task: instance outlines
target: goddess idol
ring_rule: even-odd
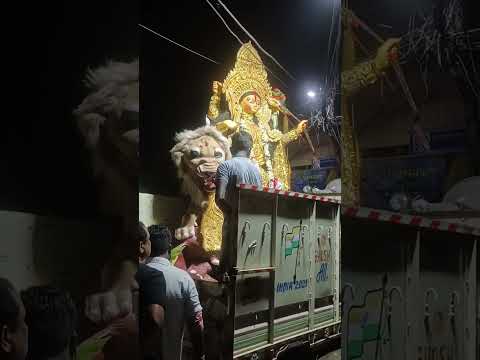
[[[272,90],[267,78],[267,73],[259,54],[249,41],[239,49],[234,69],[229,72],[223,83],[217,81],[213,82],[213,94],[210,101],[208,112],[208,118],[223,134],[229,136],[240,130],[246,131],[252,136],[253,144],[251,159],[258,164],[262,178],[263,186],[286,190],[290,188],[291,169],[286,150],[286,146],[291,142],[296,140],[305,132],[307,125],[306,120],[300,122],[295,129],[282,133],[278,128],[278,115],[284,108],[282,103],[278,99],[278,91]],[[222,112],[221,105],[221,95],[225,95],[228,110]]]

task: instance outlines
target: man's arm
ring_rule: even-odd
[[[149,304],[144,311],[144,322],[141,326],[143,335],[141,340],[143,349],[143,351],[148,352],[152,351],[154,352],[158,351],[161,341],[162,336],[165,336],[162,331],[164,325],[165,313],[163,306],[156,304]]]
[[[149,267],[143,264],[140,264],[136,277],[141,293],[142,299],[141,310],[146,316],[146,327],[153,333],[158,332],[163,326],[165,318],[165,310],[163,305],[165,304],[166,290],[165,280],[162,272]]]
[[[204,359],[204,334],[203,315],[203,311],[198,311],[192,319],[191,317],[188,324],[190,332],[193,348],[193,355],[194,359]]]
[[[164,324],[165,316],[165,312],[163,306],[159,304],[150,304],[148,307],[148,312],[150,316],[150,318],[153,322],[158,328],[162,328]]]
[[[216,179],[216,194],[215,199],[218,207],[224,212],[228,212],[230,209],[230,207],[226,200],[227,189],[229,181],[229,174],[227,166],[224,161],[224,163],[220,164],[217,170]]]
[[[149,304],[144,311],[144,323],[141,325],[143,330],[142,332],[142,337],[140,340],[142,347],[142,353],[146,354],[151,353],[159,352],[161,348],[161,343],[162,336],[166,336],[162,331],[164,323],[165,314],[163,306],[156,304]]]
[[[204,331],[202,307],[200,303],[197,289],[193,280],[189,275],[187,280],[186,309],[187,321],[187,325],[190,331],[192,339],[191,338],[194,351],[193,353],[194,359],[204,359]]]

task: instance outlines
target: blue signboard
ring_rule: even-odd
[[[326,185],[326,181],[329,173],[329,169],[312,169],[308,170],[304,170],[296,171],[294,173],[292,191],[303,192],[304,186],[316,187],[319,189],[324,189]]]
[[[432,151],[457,152],[461,152],[466,150],[467,137],[465,129],[456,129],[458,130],[440,131],[430,131],[430,143]]]
[[[389,200],[394,193],[405,192],[411,195],[420,195],[426,200],[432,202],[437,202],[442,200],[444,189],[444,183],[447,173],[447,165],[445,159],[439,157],[427,156],[410,156],[410,157],[375,159],[364,159],[362,163],[362,185],[361,189],[362,205],[369,207],[381,209],[390,209]]]
[[[303,188],[306,186],[315,187],[319,189],[323,189],[326,187],[327,183],[326,183],[331,171],[335,170],[337,166],[336,159],[320,159],[315,162],[312,169],[294,169],[292,175],[292,191],[303,192]]]

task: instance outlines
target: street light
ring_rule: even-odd
[[[307,92],[307,96],[310,98],[314,98],[316,95],[317,94],[313,91],[311,90]]]

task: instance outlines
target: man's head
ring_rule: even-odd
[[[76,346],[76,323],[77,317],[75,305],[67,293],[50,286],[35,286],[21,292],[21,296],[25,306],[26,316],[26,322],[29,327],[29,348],[28,359],[45,360],[64,354],[74,357]]]
[[[3,359],[21,360],[25,359],[28,349],[28,328],[25,322],[25,310],[19,295],[12,284],[6,279],[0,277],[0,357]]]
[[[168,227],[160,225],[150,225],[148,231],[150,236],[151,248],[151,257],[157,257],[161,256],[164,257],[168,257],[169,252],[171,245],[172,237],[171,233],[168,228]]]
[[[139,222],[138,230],[139,250],[139,259],[141,263],[143,261],[151,255],[151,245],[149,232],[146,226],[141,222]]]
[[[244,131],[239,131],[232,136],[232,139],[231,152],[233,156],[237,155],[240,152],[245,152],[247,156],[250,156],[250,153],[252,148],[253,142],[252,138],[250,134]]]

